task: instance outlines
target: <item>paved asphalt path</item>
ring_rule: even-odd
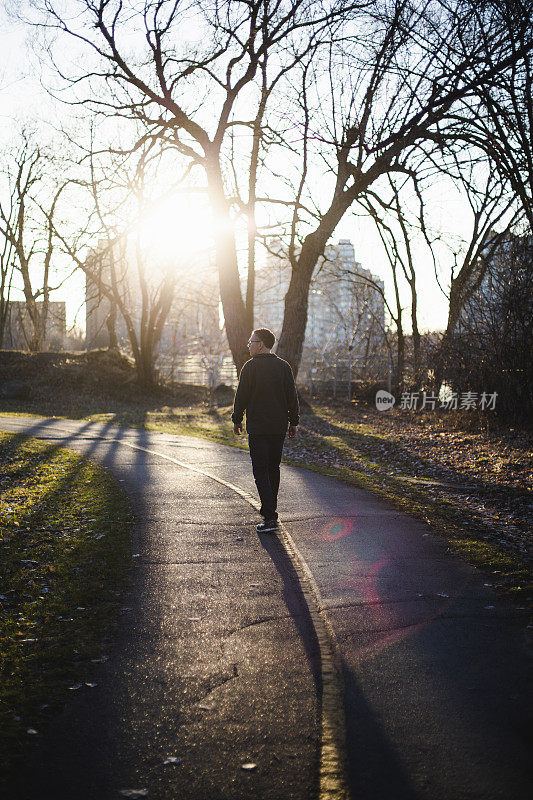
[[[204,470],[253,494],[254,488],[248,453],[204,440],[86,422],[1,417],[0,430],[19,431],[76,449],[112,470],[130,494],[137,514],[131,583],[119,630],[107,662],[95,667],[96,688],[77,692],[43,738],[41,767],[29,774],[19,800],[105,800],[120,797],[120,789],[145,789],[156,800],[312,800],[318,793],[320,663],[318,645],[295,573],[277,537],[255,534],[256,513],[238,494],[211,479],[164,459],[165,455]],[[521,800],[531,796],[531,710],[524,611],[496,597],[485,577],[449,553],[445,542],[425,527],[361,490],[316,473],[283,466],[279,512],[317,584],[340,651],[345,691],[348,775],[351,800]],[[163,765],[170,755],[182,759],[180,764]],[[252,772],[240,768],[248,761],[258,765]]]

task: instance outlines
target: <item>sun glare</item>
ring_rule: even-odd
[[[197,197],[179,195],[169,198],[155,205],[146,215],[140,225],[141,244],[150,254],[168,263],[175,262],[176,266],[185,266],[193,260],[209,251],[212,239],[212,227],[209,209]]]

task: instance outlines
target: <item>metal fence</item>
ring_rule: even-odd
[[[334,355],[327,357],[323,357],[302,363],[299,371],[298,380],[299,386],[312,397],[332,397],[336,399],[345,399],[349,401],[365,386],[381,383],[388,388],[390,393],[393,379],[392,372],[392,365],[390,359],[384,359],[348,358]]]
[[[297,382],[300,390],[312,396],[351,400],[363,385],[381,382],[391,390],[392,376],[392,368],[390,360],[384,359],[354,357],[350,359],[342,356],[329,355],[309,360],[303,360],[299,369]],[[188,384],[207,386],[213,389],[222,384],[226,385],[235,389],[238,383],[237,372],[231,356],[227,355],[205,357],[198,354],[171,357],[161,354],[156,365],[160,375],[166,379]]]
[[[235,388],[238,382],[237,373],[231,356],[227,355],[205,357],[199,353],[191,355],[179,355],[172,357],[165,355],[160,355],[157,362],[157,368],[160,375],[166,379],[183,383],[203,386],[207,386],[213,389],[222,384]]]

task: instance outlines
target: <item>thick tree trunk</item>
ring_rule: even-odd
[[[452,281],[447,324],[446,329],[437,349],[434,359],[434,389],[437,394],[439,392],[444,378],[447,354],[446,352],[451,341],[459,320],[463,303],[462,291],[462,286],[456,281]]]
[[[43,349],[44,339],[44,322],[40,311],[38,310],[36,302],[31,294],[26,294],[26,305],[32,329],[28,341],[30,352],[38,352]]]
[[[341,192],[340,185],[328,211],[323,217],[318,229],[307,236],[304,240],[296,266],[292,271],[289,287],[285,297],[284,319],[277,352],[279,356],[288,361],[296,379],[301,359],[308,316],[308,299],[310,285],[314,269],[329,239],[340,220],[355,198],[365,186],[362,182]]]
[[[401,326],[401,319],[397,324],[397,364],[395,386],[395,393],[397,396],[401,394],[404,388],[405,368],[405,337],[402,325]]]
[[[221,174],[217,163],[215,168],[207,171],[211,204],[214,216],[216,261],[218,269],[220,294],[228,342],[238,374],[249,357],[247,342],[253,326],[253,309],[247,309],[243,300],[239,275],[236,245],[228,207],[224,194]]]
[[[280,336],[277,354],[291,365],[295,379],[297,375],[301,359],[308,316],[308,297],[311,278],[316,261],[310,257],[305,269],[300,261],[298,270],[293,270],[288,290],[285,297],[284,315],[282,331]]]
[[[155,384],[155,375],[153,359],[153,354],[146,349],[139,352],[138,361],[136,358],[136,372],[137,370],[138,381],[142,388],[149,390],[153,388]]]
[[[253,327],[253,316],[247,312],[242,297],[237,262],[237,255],[233,234],[217,233],[216,242],[216,257],[219,275],[219,284],[221,301],[225,322],[226,334],[235,365],[239,374],[244,364],[250,357],[247,347],[247,342]]]

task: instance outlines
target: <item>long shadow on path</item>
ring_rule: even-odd
[[[104,425],[86,423],[73,432],[70,424],[56,419],[34,422],[25,432],[32,436],[53,439],[68,427],[65,437],[50,445],[50,453],[56,446],[70,446],[111,469],[132,496],[137,519],[134,537],[135,560],[117,638],[110,644],[109,661],[94,668],[95,689],[73,693],[62,714],[51,723],[37,759],[27,767],[11,797],[23,800],[104,800],[118,796],[118,789],[150,786],[150,794],[164,800],[179,796],[195,800],[211,797],[234,800],[249,796],[270,800],[313,798],[315,777],[314,704],[319,693],[318,648],[291,562],[277,540],[261,541],[282,581],[284,600],[308,665],[298,669],[309,673],[310,690],[292,692],[284,709],[277,684],[291,674],[291,653],[294,643],[281,600],[273,602],[272,623],[287,641],[279,655],[279,668],[285,674],[276,676],[271,663],[265,678],[270,695],[261,696],[263,683],[261,641],[276,645],[276,629],[266,629],[270,594],[276,591],[268,561],[262,558],[255,564],[257,545],[238,552],[263,571],[259,580],[268,590],[264,597],[249,588],[248,579],[238,573],[249,568],[221,549],[221,531],[209,514],[205,529],[192,523],[176,525],[186,505],[191,519],[198,504],[194,492],[209,493],[216,484],[201,480],[174,465],[157,462],[144,450],[121,445],[124,438],[139,448],[150,449],[153,435],[143,430],[120,430],[109,421]],[[239,681],[221,706],[222,719],[209,722],[216,709],[198,710],[202,698],[227,685],[231,689],[235,666],[227,661],[238,660]],[[249,777],[239,765],[250,758],[244,750],[233,767],[226,755],[246,742],[246,748],[257,748],[258,771],[251,786]],[[241,527],[250,509],[235,509],[235,496],[219,487],[217,502],[224,513],[235,513]],[[213,631],[202,631],[187,607],[195,605],[217,614]],[[289,715],[292,719],[291,762],[272,754],[271,748],[283,747]],[[186,762],[181,770],[162,767],[165,756],[175,755],[178,747]],[[211,649],[216,659],[211,666],[206,660]],[[228,590],[223,587],[228,580],[236,583]]]
[[[516,800],[529,797],[532,784],[530,765],[531,730],[530,659],[525,637],[525,612],[496,596],[484,576],[449,553],[444,540],[430,533],[430,528],[377,501],[372,495],[340,482],[299,469],[286,469],[283,516],[319,587],[327,613],[335,631],[343,663],[350,784],[353,798],[409,800],[464,800],[512,797]]]

